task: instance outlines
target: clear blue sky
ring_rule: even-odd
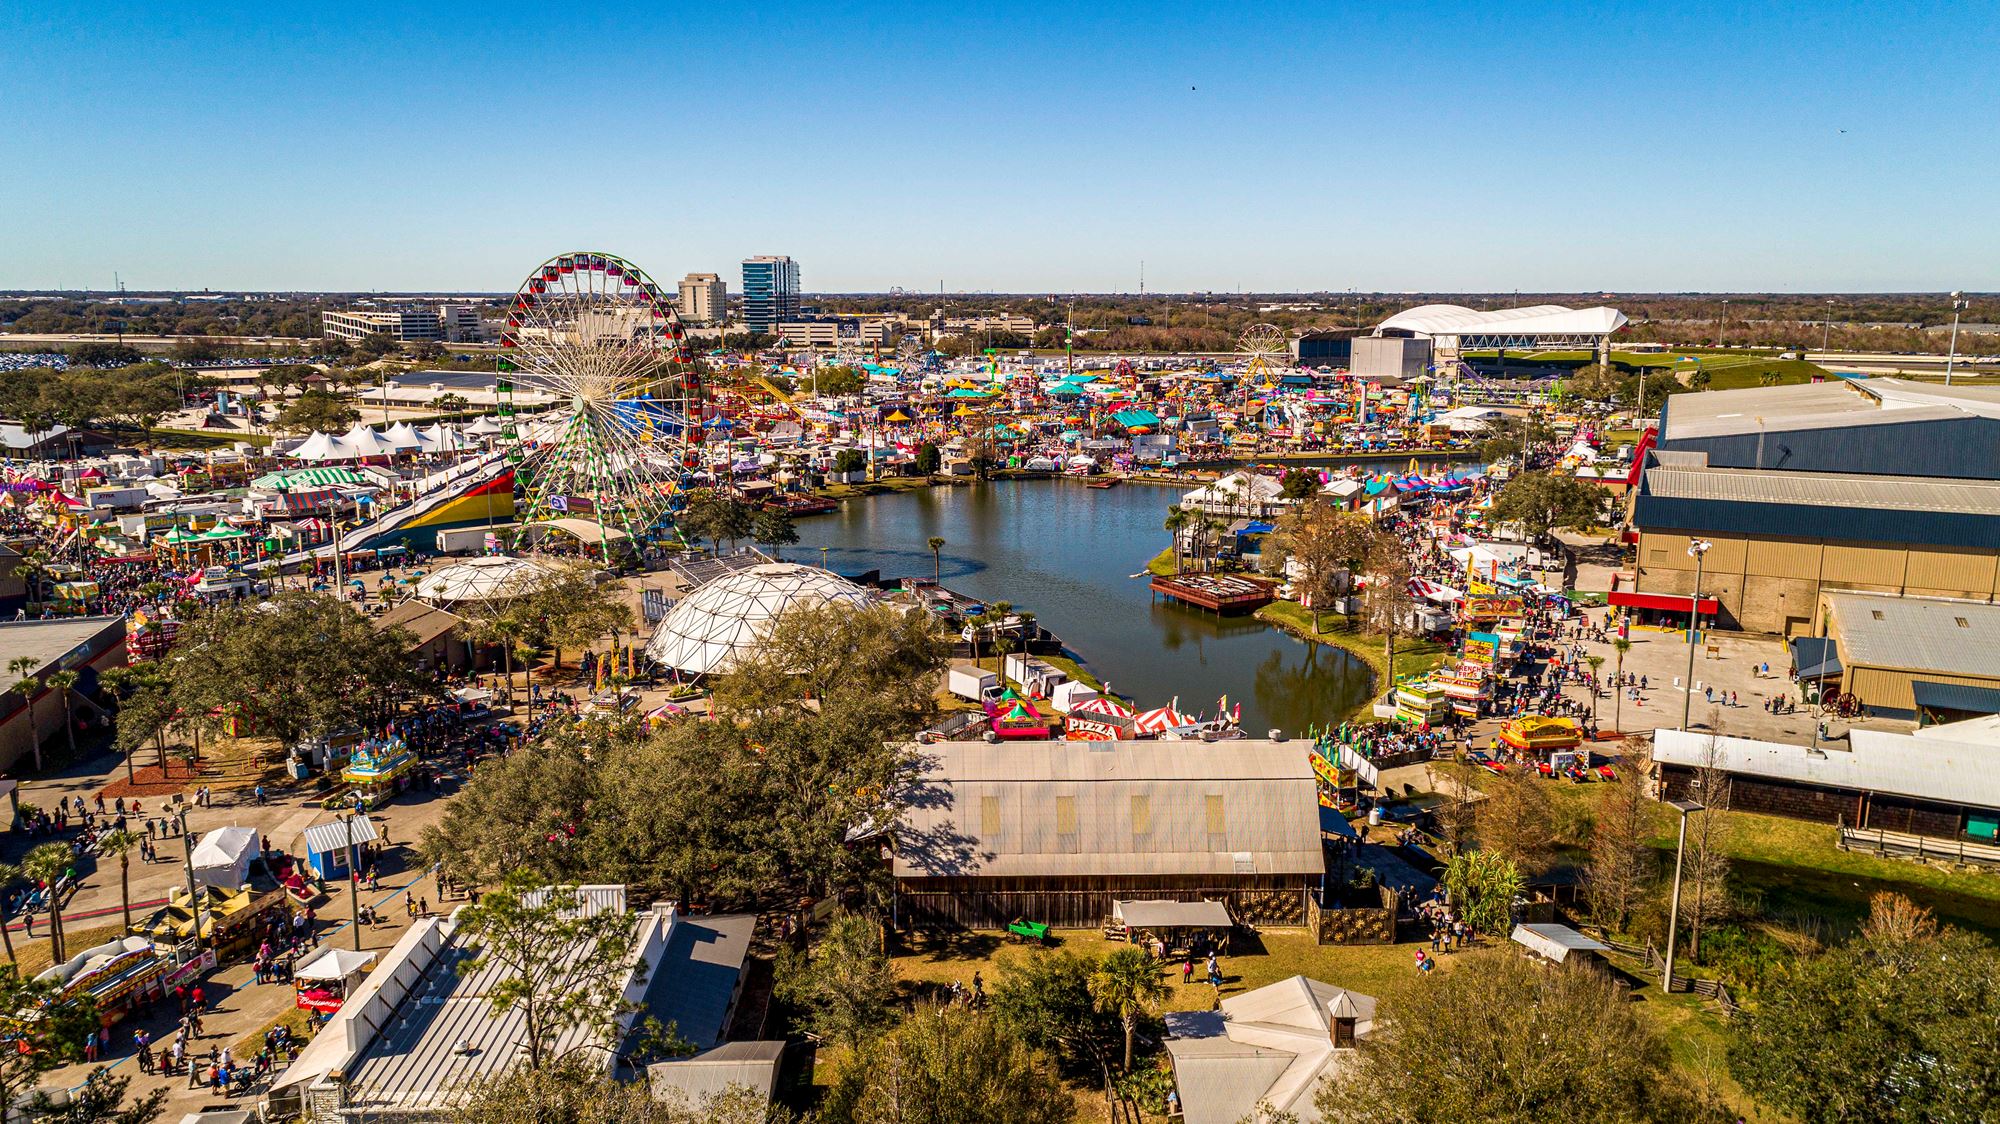
[[[690,270],[720,271],[736,289],[741,257],[786,252],[801,260],[806,289],[1099,291],[1156,290],[1886,290],[2000,290],[2000,5],[1655,3],[1650,5],[1466,4],[576,4],[532,4],[0,4],[0,287],[108,287],[116,270],[132,288],[508,289],[548,254],[584,247],[621,252],[667,282]]]

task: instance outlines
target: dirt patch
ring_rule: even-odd
[[[169,758],[164,769],[158,764],[135,769],[131,779],[120,776],[102,788],[99,794],[104,799],[165,796],[180,792],[206,781],[211,783],[220,778],[222,770],[206,758],[197,766],[184,759]]]

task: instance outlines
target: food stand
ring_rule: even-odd
[[[380,739],[366,739],[357,746],[341,775],[342,782],[352,786],[361,804],[370,809],[380,806],[407,788],[418,761],[401,738],[392,737]],[[352,803],[343,799],[342,805]]]
[[[1527,714],[1503,722],[1498,733],[1499,742],[1538,758],[1545,758],[1554,751],[1574,749],[1582,743],[1581,733],[1573,720],[1536,714]]]
[[[296,967],[293,972],[297,1007],[326,1013],[337,1011],[344,1000],[360,982],[376,959],[376,953],[328,947],[316,956]]]
[[[139,936],[128,936],[82,951],[64,963],[51,966],[36,977],[37,982],[51,982],[60,985],[57,1003],[71,1003],[88,997],[104,1025],[108,1025],[142,1005],[160,997],[171,961],[160,955],[152,940]]]
[[[253,947],[258,937],[263,917],[274,909],[289,917],[289,898],[282,888],[259,891],[245,885],[233,891],[223,891],[207,885],[200,888],[199,897],[191,903],[188,893],[179,887],[170,888],[167,903],[147,919],[133,926],[135,932],[162,944],[174,944],[194,938],[197,916],[202,940],[225,956]]]

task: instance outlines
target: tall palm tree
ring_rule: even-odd
[[[75,760],[76,754],[75,727],[71,706],[70,694],[80,679],[80,674],[72,670],[60,670],[45,677],[48,684],[57,694],[62,704],[64,719],[64,728],[71,759]]]
[[[100,837],[98,845],[101,854],[117,856],[120,864],[121,890],[121,932],[129,933],[131,927],[130,922],[129,871],[130,853],[140,845],[140,836],[125,830],[115,830]]]
[[[34,708],[38,683],[30,678],[42,665],[43,661],[30,656],[18,656],[8,662],[7,671],[18,678],[15,689],[21,692],[28,709],[28,727],[35,768],[38,773],[43,767],[40,746],[41,740],[35,723]]]
[[[13,864],[0,864],[0,944],[3,944],[10,963],[19,964],[7,927],[9,919],[4,896],[6,889],[23,878],[23,871],[20,866]]]
[[[1004,686],[1004,659],[1010,648],[1005,622],[1009,616],[1013,615],[1014,609],[1011,602],[1002,600],[993,603],[986,616],[994,631],[994,647],[996,651],[996,672],[1000,673]]]
[[[936,536],[932,536],[927,539],[927,545],[934,557],[934,582],[941,583],[941,550],[947,543],[946,539]]]
[[[50,942],[51,964],[63,963],[63,931],[57,890],[59,882],[71,868],[72,854],[68,843],[52,842],[38,846],[29,852],[23,864],[24,872],[31,878],[47,886],[47,903],[50,913]]]
[[[1167,998],[1169,991],[1162,979],[1160,969],[1145,952],[1133,946],[1114,951],[1100,961],[1088,979],[1088,989],[1098,1011],[1115,1014],[1120,1018],[1124,1033],[1124,1070],[1131,1071],[1134,1039],[1139,1016],[1154,1009]]]
[[[1170,533],[1175,566],[1175,572],[1177,576],[1182,572],[1182,562],[1181,537],[1183,530],[1187,528],[1193,513],[1188,509],[1176,504],[1169,507],[1163,526]]]

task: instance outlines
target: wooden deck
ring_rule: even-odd
[[[1188,574],[1177,576],[1155,576],[1150,583],[1150,589],[1155,594],[1221,615],[1251,612],[1276,600],[1275,583],[1242,575]]]

